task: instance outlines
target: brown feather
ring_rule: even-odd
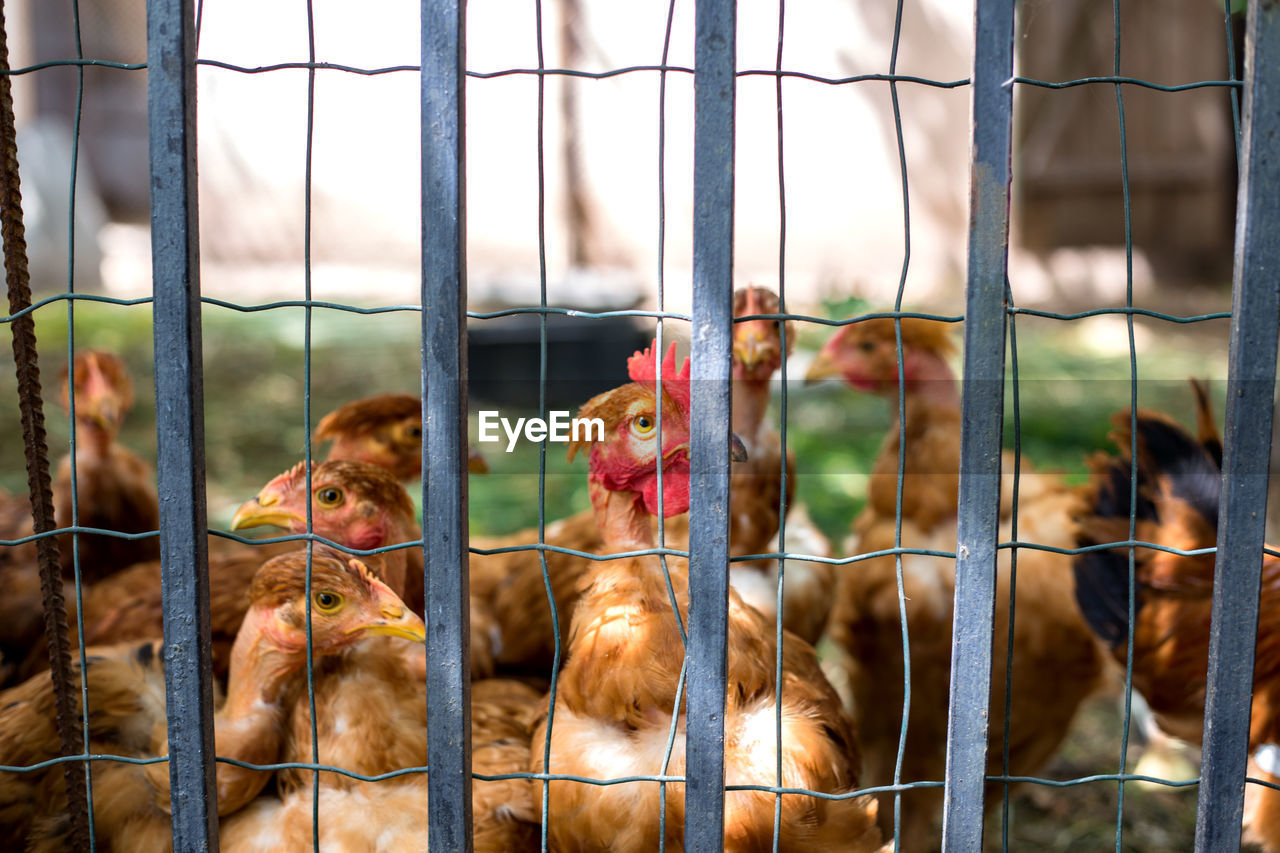
[[[96,645],[114,644],[163,634],[163,604],[161,592],[161,568],[159,560],[140,563],[83,589],[85,643]],[[271,557],[299,550],[299,542],[272,543],[227,549],[224,556],[210,556],[210,604],[213,666],[216,677],[225,678],[232,645],[250,601],[249,585],[261,565]],[[374,466],[342,460],[319,463],[313,470],[313,490],[330,483],[342,487],[348,496],[346,504],[357,524],[376,512],[385,511],[406,542],[418,536],[412,501],[391,474]],[[421,549],[411,548],[364,560],[380,573],[392,555],[398,555],[404,580],[392,586],[416,612],[421,613]],[[271,481],[282,490],[287,490],[299,504],[306,484],[300,464]],[[316,532],[346,547],[357,547],[343,535],[349,527],[327,527],[323,511],[317,506],[312,509]],[[47,654],[36,646],[20,664],[21,677],[26,678],[47,668]],[[74,596],[69,594],[71,642],[75,643],[77,621],[74,614]]]
[[[278,759],[282,701],[292,701],[303,678],[306,644],[297,616],[305,609],[306,553],[298,552],[265,563],[250,589],[256,615],[237,639],[236,653],[241,662],[215,721],[218,755],[265,764]],[[162,640],[88,649],[86,677],[89,695],[90,752],[146,757],[166,752],[166,697]],[[164,839],[155,850],[169,849],[168,764],[137,765],[95,762],[95,834],[102,849],[131,849],[143,839]],[[56,816],[66,808],[60,765],[42,771],[0,774],[0,837],[16,849],[26,842],[33,849],[64,849],[67,822]],[[335,616],[313,615],[313,642],[317,655],[334,653],[360,636],[354,630],[381,616],[389,602],[389,593],[376,591],[368,571],[344,557],[320,548],[312,561],[312,588],[342,594],[348,605]],[[0,694],[0,763],[23,766],[54,758],[60,749],[54,725],[52,687],[47,677],[38,676]],[[220,812],[230,812],[259,792],[269,775],[220,762],[217,768]]]
[[[893,784],[902,722],[904,672],[902,610],[910,642],[911,702],[900,780],[905,783],[943,780],[952,641],[955,559],[909,554],[902,556],[902,592],[899,596],[897,560],[882,556],[841,567],[828,631],[840,654],[836,666],[848,683],[865,755],[866,783]],[[824,347],[823,354],[855,387],[880,394],[889,402],[894,421],[871,468],[866,507],[853,523],[849,554],[868,554],[896,547],[955,552],[959,477],[960,409],[957,382],[945,360],[955,352],[948,324],[906,317],[902,323],[905,422],[898,423],[899,363],[893,319],[879,318],[844,327]],[[1081,702],[1100,686],[1105,659],[1066,591],[1072,583],[1070,558],[1041,550],[1019,549],[1013,640],[1011,717],[1006,728],[1004,712],[1011,601],[1010,551],[1000,550],[994,637],[988,772],[1000,776],[1007,727],[1012,774],[1034,774],[1057,750]],[[1055,477],[1038,473],[1023,459],[1017,518],[1018,541],[1071,548],[1071,519],[1080,497]],[[902,793],[900,845],[905,852],[936,848],[934,823],[941,814],[942,789],[926,788]],[[1011,539],[1013,453],[1004,454],[1000,542]],[[880,826],[887,837],[893,832],[893,793],[881,796]],[[903,454],[900,540],[897,534],[899,453]]]
[[[1140,547],[1134,549],[1135,579],[1138,595],[1133,633],[1134,686],[1143,694],[1163,729],[1197,743],[1202,735],[1207,671],[1207,654],[1215,565],[1215,554],[1184,555]],[[1205,434],[1216,435],[1212,421],[1207,422],[1201,397],[1196,438],[1165,413],[1139,411],[1138,508],[1135,539],[1181,550],[1199,550],[1216,546],[1218,463]],[[1092,472],[1086,511],[1080,516],[1077,536],[1080,546],[1129,540],[1127,483],[1130,475],[1130,416],[1126,410],[1113,417],[1116,456],[1099,454],[1090,460]],[[1280,741],[1280,681],[1273,677],[1280,669],[1280,631],[1269,631],[1269,620],[1280,611],[1280,559],[1263,554],[1250,736],[1250,748]],[[1086,583],[1099,576],[1080,572],[1084,566],[1113,566],[1115,589],[1127,588],[1128,549],[1119,549],[1112,560],[1086,554],[1077,559],[1077,577]],[[1111,646],[1112,655],[1122,664],[1127,658],[1126,625],[1119,625],[1121,639]],[[1080,593],[1086,600],[1097,591],[1082,587]],[[1273,849],[1280,849],[1279,835],[1272,837]],[[1116,609],[1128,610],[1122,600]]]
[[[552,612],[538,551],[516,551],[470,557],[470,579],[473,598],[472,617],[480,613],[495,620],[497,641],[496,666],[510,673],[547,675],[552,665],[555,648]],[[736,557],[773,550],[778,529],[781,494],[781,445],[776,431],[762,428],[770,377],[778,366],[775,361],[751,381],[734,381],[734,430],[749,446],[748,462],[734,465],[731,474],[730,553]],[[813,643],[821,633],[834,584],[834,572],[829,564],[790,561],[784,625]],[[579,580],[592,568],[591,560],[547,550],[547,571],[562,638],[567,637],[569,622],[580,593]],[[776,560],[756,564],[734,563],[730,568],[732,580],[751,603],[771,618],[776,606]],[[546,543],[591,554],[603,554],[604,543],[592,511],[587,510],[553,523],[546,530]],[[634,383],[599,394],[580,409],[579,417],[604,419],[606,440],[615,434],[630,407],[651,391]],[[778,296],[766,288],[754,287],[735,291],[735,316],[778,313]],[[531,529],[501,537],[472,539],[472,547],[489,550],[537,543],[539,531]],[[665,519],[664,544],[678,550],[688,546],[688,518],[684,514]],[[749,330],[779,349],[777,321],[750,321],[735,325],[735,334],[754,323],[762,328]],[[788,454],[787,505],[792,507],[796,480],[794,454]],[[579,440],[568,447],[570,461],[591,442]],[[787,321],[788,350],[795,341],[791,321]],[[680,416],[673,402],[663,417]],[[797,542],[802,531],[796,529],[790,541]]]
[[[315,442],[332,441],[327,459],[342,459],[365,462],[385,467],[400,481],[412,481],[420,477],[422,468],[421,402],[418,396],[405,393],[384,393],[352,401],[329,413],[317,425],[314,435]],[[487,473],[488,467],[482,455],[473,448],[469,448],[468,469],[471,473]]]
[[[302,696],[293,706],[282,760],[289,762],[319,761],[368,776],[427,765],[426,690],[424,648],[403,646],[383,638],[371,638],[317,665],[314,675],[318,756],[312,754],[310,705]],[[410,849],[426,832],[426,774],[411,773],[372,783],[331,772],[321,774],[321,804],[332,798],[333,809],[326,805],[321,824],[322,845],[344,841],[353,850],[371,845],[370,833],[395,849]],[[497,679],[481,679],[472,685],[472,766],[475,773],[495,775],[523,772],[529,764],[529,730],[541,694],[524,684]],[[473,782],[473,815],[476,850],[536,850],[540,816],[529,779]],[[269,809],[279,812],[271,822],[289,837],[310,838],[312,773],[285,769],[279,773],[280,798],[230,822],[229,839],[253,835]],[[338,809],[358,809],[361,816],[346,825]]]
[[[596,562],[578,582],[580,596],[573,612],[566,663],[559,676],[553,726],[544,715],[535,731],[531,748],[533,770],[605,779],[641,774],[683,772],[684,752],[680,725],[668,764],[663,760],[672,723],[683,711],[677,704],[684,648],[679,625],[687,622],[688,576],[683,560],[645,557]],[[852,791],[857,785],[858,754],[852,724],[821,672],[812,646],[784,632],[781,685],[775,682],[776,628],[731,590],[729,596],[728,690],[725,715],[727,784],[774,784],[775,696],[782,710],[783,785],[833,793]],[[656,784],[639,782],[601,786],[554,780],[547,783],[549,844],[556,850],[652,850],[660,843],[659,792]],[[881,845],[873,801],[866,797],[832,801],[793,795],[782,800],[781,849],[826,849],[873,850]],[[607,492],[600,477],[593,447],[592,497],[606,550],[645,545],[631,537],[652,538],[648,513],[633,493]],[[771,849],[775,797],[745,790],[726,795],[725,836],[727,850]],[[682,845],[684,820],[683,785],[667,785],[664,840],[676,850]],[[636,391],[625,388],[593,399],[588,411],[606,413]],[[627,441],[617,441],[608,458],[629,452]],[[687,428],[687,423],[667,423],[665,412],[663,429]],[[549,744],[550,765],[543,767],[543,743]],[[606,443],[614,443],[616,430],[606,429]]]
[[[158,502],[151,465],[115,441],[120,426],[134,402],[134,386],[123,359],[111,352],[87,350],[76,353],[75,368],[77,446],[75,458],[76,524],[131,534],[158,530]],[[159,557],[158,537],[131,540],[92,534],[78,534],[79,562],[82,579],[90,583],[136,562]],[[60,460],[54,482],[55,516],[60,526],[72,525],[72,459],[69,455]],[[71,577],[74,570],[71,534],[58,538],[64,576]],[[66,366],[60,374],[60,400],[64,409],[69,411],[70,391]]]

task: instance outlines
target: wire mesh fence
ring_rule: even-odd
[[[84,352],[78,327],[152,306],[158,521],[142,533],[81,524],[83,424],[76,367],[69,376],[70,518],[57,517],[57,532],[70,532],[73,706],[96,700],[89,675],[108,654],[73,644],[93,631],[83,555],[93,537],[158,542],[166,735],[141,746],[104,739],[92,709],[74,719],[81,742],[21,761],[0,753],[3,775],[19,781],[65,764],[69,792],[85,784],[88,847],[128,845],[104,803],[126,779],[144,779],[160,805],[141,816],[179,849],[250,849],[256,821],[274,822],[276,849],[320,849],[350,830],[393,834],[403,847],[572,849],[600,831],[599,845],[719,850],[742,838],[775,849],[823,849],[830,831],[853,850],[892,841],[901,849],[1073,849],[1080,839],[1019,840],[1018,792],[1106,787],[1114,796],[1115,849],[1184,849],[1188,839],[1156,841],[1132,829],[1134,782],[1198,789],[1196,850],[1239,849],[1246,793],[1278,787],[1245,761],[1262,745],[1252,652],[1259,627],[1260,572],[1277,339],[1273,125],[1277,10],[1248,3],[1249,34],[1241,45],[1226,4],[1223,78],[1166,83],[1124,75],[1121,4],[1112,6],[1112,74],[1061,81],[1018,75],[1015,50],[1028,25],[1009,1],[977,4],[972,76],[946,80],[898,72],[904,4],[895,6],[887,68],[840,77],[814,73],[783,52],[797,9],[778,4],[773,67],[743,66],[744,12],[725,0],[666,5],[650,62],[594,69],[568,46],[591,16],[569,1],[557,8],[563,67],[547,61],[543,4],[529,12],[530,65],[479,69],[468,61],[465,4],[423,0],[418,63],[360,65],[325,60],[323,11],[305,3],[305,59],[256,65],[198,51],[202,26],[218,23],[216,6],[150,0],[145,63],[83,54],[78,3],[67,14],[77,54],[13,69],[5,79],[74,69],[80,117],[86,68],[147,76],[152,296],[131,299],[78,291],[75,236],[68,236],[66,289],[9,311],[10,327],[41,314],[65,326],[67,363]],[[1144,539],[1141,490],[1131,487],[1127,534],[1081,546],[1071,536],[1072,515],[1052,534],[1029,509],[1045,476],[1021,458],[1036,437],[1023,408],[1028,396],[1107,397],[1090,377],[1083,392],[1036,388],[1046,328],[1118,317],[1120,409],[1152,405],[1138,389],[1173,372],[1139,370],[1144,333],[1231,321],[1222,468],[1219,562],[1206,638],[1202,769],[1199,778],[1157,778],[1130,768],[1131,727],[1144,553],[1199,557],[1213,550]],[[527,496],[469,481],[468,339],[528,319],[537,371],[534,416],[549,420],[568,391],[552,366],[562,330],[626,320],[608,334],[653,341],[653,365],[629,373],[653,395],[655,529],[616,536],[594,473],[588,507],[557,522],[557,508],[587,502],[581,470],[562,465],[546,435],[516,468],[534,487]],[[1080,86],[1115,99],[1124,247],[1123,302],[1057,310],[1049,299],[1021,308],[1019,296],[1034,289],[1009,263],[1018,97]],[[202,296],[196,106],[199,78],[280,79],[303,75],[298,299]],[[838,302],[824,316],[788,310],[813,298],[787,281],[808,245],[796,239],[792,145],[805,139],[785,106],[807,88],[875,87],[889,95],[904,241],[892,308]],[[1176,100],[1208,89],[1228,104],[1240,154],[1232,309],[1170,311],[1145,307],[1137,296],[1126,97],[1139,90]],[[313,177],[323,154],[321,77],[415,80],[421,113],[420,276],[408,301],[319,298],[313,279],[333,231]],[[651,174],[652,284],[642,307],[603,305],[555,278],[557,228],[546,119],[556,93],[564,128],[577,121],[572,96],[615,79],[643,81],[657,139]],[[355,341],[357,362],[385,341],[399,343],[400,376],[418,376],[421,522],[395,541],[347,540],[324,527],[317,413],[341,402],[322,349],[333,337]],[[208,392],[222,361],[214,337],[261,314],[263,341],[281,326],[302,340],[290,399],[304,505],[289,535],[253,541],[209,523],[218,437],[206,428]],[[391,763],[365,762],[341,749],[348,725],[317,620],[329,614],[315,580],[331,546],[384,569],[402,558],[421,578],[426,653],[395,664],[420,704]],[[227,751],[215,676],[224,547],[304,545],[305,677],[289,711],[291,751]],[[868,335],[885,320],[892,375],[883,377],[891,439],[852,481],[870,492],[888,474],[887,526],[871,536],[873,509],[863,509],[843,557],[813,542],[795,509],[800,503],[846,532],[855,511],[824,506],[800,447],[855,440],[815,425],[795,383],[817,337]],[[468,152],[494,144],[468,125],[466,102],[512,80],[526,82],[535,108],[524,161],[538,176],[522,233],[534,233],[536,304],[469,305]],[[1114,769],[1075,775],[1043,768],[1072,742],[1086,683],[1059,695],[1044,685],[1072,680],[1065,668],[1021,684],[1027,672],[1061,660],[1025,644],[1032,623],[1080,618],[1070,593],[1072,557],[1121,549],[1127,562],[1121,650],[1122,708]],[[903,91],[967,89],[972,105],[964,308],[912,307],[913,161]],[[741,253],[743,87],[771,81],[776,174],[776,303],[735,300],[735,260]],[[540,630],[543,651],[526,759],[496,765],[475,733],[492,697],[476,659],[503,654]],[[925,418],[917,392],[918,328],[963,328],[962,394],[947,402],[951,463],[914,457],[912,424]],[[777,432],[773,468],[742,481],[730,433],[748,408],[742,346],[774,334],[781,381],[754,414]],[[820,596],[853,612],[845,636],[876,630],[877,657],[842,664],[839,633],[826,632],[817,653],[792,633],[787,609],[823,571],[832,583]],[[536,580],[519,622],[494,649],[476,600],[495,593],[483,566],[524,559]],[[611,212],[583,208],[572,154],[558,175],[568,187],[566,254],[586,264],[600,259],[589,238]],[[654,687],[582,638],[609,634],[613,606],[625,609]],[[913,508],[922,477],[951,487],[949,526],[930,538]],[[519,506],[535,527],[505,538],[473,535],[486,501]],[[772,509],[777,539],[742,550],[742,492]],[[282,780],[233,817],[224,785],[239,772]],[[661,608],[600,594],[624,569],[649,578]],[[0,543],[11,593],[28,546],[56,535],[17,529]],[[796,684],[816,691],[822,747],[810,747],[797,723]],[[804,747],[850,769],[826,776],[796,772]],[[739,571],[763,561],[766,572],[757,616]],[[873,615],[867,585],[887,565],[889,609]],[[691,373],[658,362],[674,339],[688,339]],[[495,795],[522,828],[492,840]],[[624,381],[621,359],[592,376],[600,392]],[[877,672],[901,682],[881,691],[887,711],[866,704]],[[1138,416],[1130,415],[1131,480],[1140,479]],[[398,730],[373,698],[362,725]],[[691,183],[670,178],[669,160],[687,154]],[[940,396],[958,380],[947,371],[926,377]],[[72,148],[69,220],[75,221],[77,147]],[[689,518],[663,520],[684,488]],[[687,238],[689,285],[672,273]],[[1113,666],[1089,638],[1089,666]],[[3,713],[18,721],[25,702],[13,693]],[[857,388],[874,389],[872,379],[836,372]],[[747,434],[748,459],[771,446]],[[44,345],[45,376],[63,353]],[[577,482],[569,500],[558,499],[561,477]],[[154,768],[128,778],[104,767]],[[574,517],[590,536],[565,536]],[[818,828],[798,830],[804,808]]]

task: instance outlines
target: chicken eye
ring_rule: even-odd
[[[632,421],[632,429],[634,433],[640,436],[647,435],[653,431],[655,424],[654,419],[645,414],[641,414]]]
[[[420,422],[408,422],[402,424],[396,428],[396,435],[401,440],[407,440],[417,442],[421,440],[422,432]]]
[[[323,613],[332,613],[341,607],[343,603],[343,598],[340,594],[329,591],[318,591],[313,596],[313,602],[316,608]]]
[[[865,340],[859,343],[859,350],[866,354],[870,354],[876,350],[876,342],[869,340]]]
[[[316,499],[319,504],[324,507],[331,508],[339,506],[343,501],[344,495],[341,489],[331,486],[318,489],[315,494]]]

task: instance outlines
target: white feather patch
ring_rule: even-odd
[[[1280,745],[1274,744],[1262,744],[1253,754],[1253,759],[1260,769],[1274,777],[1280,777]]]

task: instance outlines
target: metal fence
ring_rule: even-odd
[[[1280,10],[1270,2],[1249,2],[1244,77],[1167,87],[1119,75],[1119,7],[1115,75],[1053,84],[1014,76],[1014,2],[978,0],[973,75],[969,81],[929,81],[896,73],[896,44],[888,73],[817,81],[833,85],[887,83],[896,104],[903,85],[970,86],[973,108],[961,470],[954,644],[945,786],[944,850],[983,850],[984,814],[989,706],[997,550],[1031,545],[997,541],[1007,349],[1023,314],[1069,321],[1082,317],[1018,309],[1007,274],[1014,90],[1019,87],[1090,86],[1114,90],[1124,148],[1124,92],[1134,85],[1171,91],[1203,85],[1240,89],[1240,182],[1222,507],[1196,838],[1200,852],[1239,848],[1264,518],[1266,480],[1257,461],[1270,453],[1280,294],[1280,238],[1276,238],[1280,151],[1274,141],[1280,114]],[[180,851],[215,848],[218,839],[209,627],[196,144],[197,8],[192,0],[149,0],[147,64],[151,151],[151,207],[159,487],[174,845]],[[455,0],[422,0],[421,79],[422,137],[422,391],[424,403],[423,537],[427,588],[430,845],[439,850],[470,850],[471,790],[468,606],[467,397],[466,374],[465,5]],[[729,0],[696,0],[695,69],[660,66],[642,70],[660,75],[692,72],[695,85],[693,315],[665,311],[624,313],[692,323],[692,488],[687,683],[686,848],[699,851],[722,849],[725,784],[723,716],[727,667],[728,459],[730,332],[732,328],[735,90],[743,74],[773,75],[778,84],[780,147],[782,143],[782,79],[809,75],[783,70],[781,13],[775,69],[744,71],[737,67],[735,4]],[[1133,353],[1133,317],[1143,314],[1172,322],[1197,321],[1135,308],[1131,289],[1124,308],[1097,310],[1126,318]],[[546,315],[565,311],[548,305],[544,268],[541,304],[545,379]],[[782,251],[782,318],[831,323],[785,311],[785,257]],[[539,96],[547,75],[575,73],[538,64]],[[318,64],[313,41],[306,68],[313,88]],[[1112,782],[1131,780],[1122,760]],[[306,311],[316,307],[307,282]]]

